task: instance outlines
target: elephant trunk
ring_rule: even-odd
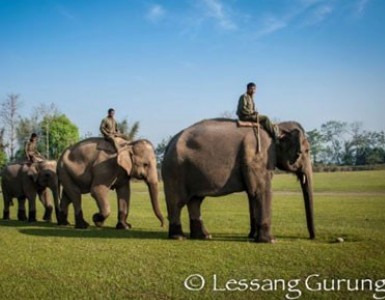
[[[300,161],[298,158],[297,161],[293,163],[291,163],[288,161],[287,160],[284,164],[284,169],[290,172],[292,172],[297,173],[300,166],[300,164],[299,166]]]
[[[300,182],[303,194],[306,214],[307,225],[310,238],[310,239],[314,239],[315,237],[314,219],[313,212],[313,185],[312,172],[310,171],[304,171],[306,172],[297,173],[298,178]]]
[[[163,227],[164,223],[164,218],[161,211],[159,206],[158,193],[158,183],[156,182],[152,182],[148,181],[147,183],[151,201],[152,207],[155,214],[161,223],[161,227]]]

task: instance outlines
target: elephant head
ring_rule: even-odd
[[[295,122],[283,122],[278,124],[280,130],[283,134],[279,142],[277,149],[277,167],[282,170],[290,172],[295,174],[300,182],[303,194],[305,206],[308,231],[311,239],[315,239],[315,233],[313,215],[313,190],[312,167],[310,156],[310,145],[305,135],[305,131],[301,125]]]
[[[138,140],[127,145],[120,149],[117,158],[118,163],[127,173],[130,177],[135,179],[144,180],[147,184],[153,210],[156,216],[160,221],[163,227],[164,219],[159,206],[158,193],[158,178],[156,158],[152,144],[146,140]]]
[[[56,214],[58,214],[59,204],[58,194],[59,195],[58,179],[56,171],[57,164],[56,161],[46,161],[48,160],[40,162],[36,162],[31,165],[28,170],[28,174],[29,178],[33,181],[39,191],[47,187],[51,189],[53,195]],[[50,209],[52,212],[52,207],[50,204]]]
[[[32,164],[29,169],[28,172],[28,176],[40,187],[48,187],[52,189],[53,190],[57,188],[57,183],[58,185],[57,179],[56,168],[57,164],[56,161],[43,161],[41,162],[37,162]]]

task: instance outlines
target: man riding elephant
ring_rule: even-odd
[[[128,139],[125,135],[120,133],[117,124],[116,120],[114,118],[115,111],[112,107],[108,111],[108,116],[103,119],[100,126],[100,131],[106,140],[110,141],[113,145],[117,152],[119,151],[119,146],[117,143],[115,138],[118,137],[128,140]]]
[[[37,141],[38,137],[36,133],[32,133],[30,138],[26,144],[25,147],[25,153],[27,161],[32,162],[30,163],[36,162],[40,162],[44,160],[44,157],[38,152],[37,147]]]
[[[254,101],[254,95],[256,91],[256,84],[252,82],[247,84],[247,89],[246,93],[240,96],[237,109],[237,115],[241,121],[247,121],[256,122],[260,123],[270,136],[276,141],[278,141],[279,134],[278,133],[278,128],[275,126],[273,124],[267,116],[259,114],[256,109]]]

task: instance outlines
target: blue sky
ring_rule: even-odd
[[[385,106],[385,0],[188,0],[168,1],[126,0],[102,1],[90,0],[64,1],[0,0],[0,101],[10,93],[19,93],[24,104],[22,114],[27,115],[40,103],[54,103],[78,125],[82,135],[89,131],[97,136],[99,124],[109,107],[115,107],[117,120],[126,118],[131,122],[138,120],[141,124],[140,135],[156,143],[201,119],[217,117],[224,112],[234,112],[239,95],[244,92],[246,82],[257,82],[258,90],[255,100],[260,113],[266,114],[275,120],[297,120],[308,130],[316,128],[328,120],[361,121],[368,130],[385,130],[384,114]]]

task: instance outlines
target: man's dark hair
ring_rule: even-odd
[[[112,108],[111,108],[109,109],[108,110],[108,114],[111,114],[109,113],[116,111]]]
[[[31,135],[31,139],[37,137],[37,134],[36,133],[32,133]]]
[[[247,84],[247,89],[250,89],[252,87],[256,87],[256,84],[253,82],[251,82]]]

